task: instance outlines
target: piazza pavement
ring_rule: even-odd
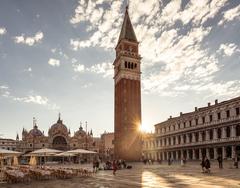
[[[160,165],[156,162],[152,165],[145,165],[141,163],[131,163],[134,169],[126,169],[117,171],[116,177],[112,175],[112,171],[100,171],[91,177],[73,178],[74,179],[60,180],[36,181],[25,184],[22,183],[18,184],[0,184],[0,188],[79,188],[129,188],[163,188],[167,187],[186,188],[190,188],[194,187],[199,188],[225,188],[223,187],[231,188],[240,187],[240,169],[232,168],[232,162],[230,161],[224,163],[224,168],[219,170],[216,161],[212,162],[211,170],[211,174],[202,173],[200,163],[198,160],[197,162],[189,162],[183,167],[178,163],[173,163],[170,167],[165,163]],[[84,165],[83,167],[87,168],[91,168],[91,165]]]

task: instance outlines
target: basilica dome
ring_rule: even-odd
[[[68,135],[68,130],[66,126],[67,125],[64,125],[61,119],[60,120],[60,116],[57,122],[58,123],[53,124],[49,130],[49,135],[52,135],[56,133],[60,133]]]
[[[43,134],[38,128],[36,124],[35,124],[33,129],[29,131],[29,135],[33,136],[34,137],[39,136],[43,136]]]

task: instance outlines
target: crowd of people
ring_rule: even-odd
[[[202,160],[200,164],[202,168],[202,172],[205,173],[210,173],[211,165],[211,163],[209,159],[205,156],[202,159]],[[240,159],[237,155],[234,159],[233,157],[233,167],[231,168],[238,168],[238,166]],[[223,167],[223,159],[221,155],[219,155],[217,159],[219,168],[220,169],[224,168]],[[146,165],[147,164],[154,164],[155,160],[151,159],[147,159],[145,158],[143,160],[142,158],[142,162]],[[186,158],[182,158],[180,162],[181,166],[185,166],[185,165],[187,162]],[[170,166],[174,162],[173,158],[168,158],[167,163]],[[158,164],[161,164],[162,162],[163,161],[159,159],[157,160]]]
[[[113,175],[116,175],[116,171],[122,169],[130,169],[133,167],[129,165],[128,166],[125,160],[115,160],[111,161],[109,160],[104,163],[106,164],[103,164],[103,167],[100,167],[100,160],[94,160],[93,163],[93,172],[96,173],[100,170],[111,170],[113,171]]]

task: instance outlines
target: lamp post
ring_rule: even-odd
[[[86,151],[88,149],[87,144],[88,144],[87,135],[88,137],[87,128],[87,121],[85,122],[86,130],[86,134],[85,147]]]

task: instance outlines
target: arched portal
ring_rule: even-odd
[[[67,142],[65,138],[62,136],[56,136],[53,140],[53,141],[52,145],[54,149],[63,150],[67,150],[68,148]]]

